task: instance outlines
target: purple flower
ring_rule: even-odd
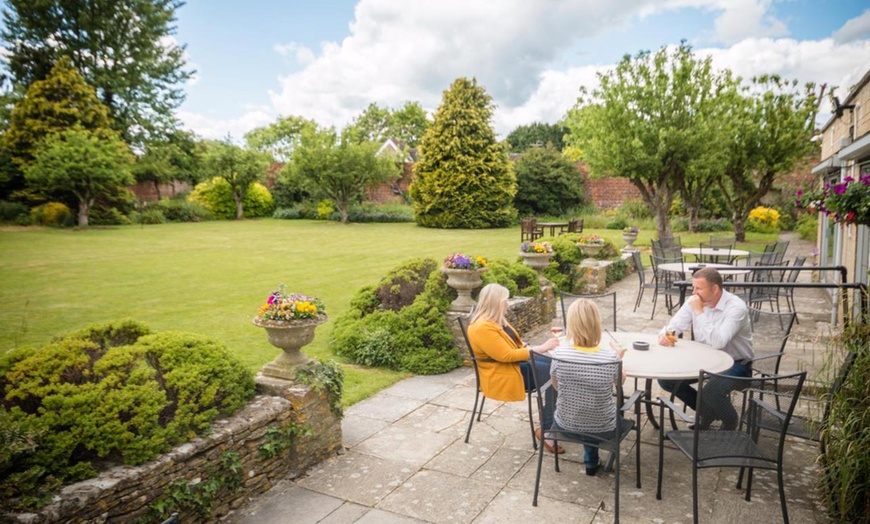
[[[800,188],[797,192],[797,196],[802,196],[803,194],[803,190],[800,190]]]
[[[834,194],[839,195],[843,195],[846,191],[846,186],[845,182],[840,184],[836,184],[833,188]]]
[[[853,182],[854,180],[851,176],[847,176],[844,178],[844,182],[847,183]]]

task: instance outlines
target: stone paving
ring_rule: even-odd
[[[310,469],[302,478],[286,479],[227,518],[236,524],[310,524],[447,522],[456,523],[549,522],[613,523],[614,473],[600,471],[596,477],[586,477],[582,461],[582,446],[565,442],[567,452],[560,457],[560,473],[554,471],[552,454],[545,453],[538,507],[531,506],[537,456],[532,446],[526,402],[486,402],[482,421],[474,423],[469,443],[463,442],[474,397],[474,376],[470,368],[460,368],[444,375],[410,377],[347,409],[342,425],[345,451]],[[622,447],[620,521],[628,523],[692,522],[691,465],[675,448],[666,447],[662,501],[655,499],[658,433],[643,416],[640,442],[629,436]],[[701,522],[776,522],[782,520],[774,472],[756,472],[751,503],[744,500],[745,490],[736,489],[737,469],[705,469],[699,472],[699,518]],[[790,521],[799,523],[827,521],[816,490],[818,445],[797,440],[789,442],[785,464],[785,479]],[[795,328],[795,343],[787,349],[786,369],[808,369],[811,375],[821,366],[824,344],[814,343],[828,328],[830,306],[822,290],[797,290],[796,301],[801,323]],[[619,326],[636,331],[657,331],[668,318],[662,305],[651,322],[651,297],[633,314],[638,279],[632,274],[612,288],[617,290]],[[634,446],[641,446],[641,488],[636,488]],[[790,246],[789,255],[810,253],[813,246],[799,241]]]

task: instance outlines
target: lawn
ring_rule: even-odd
[[[414,224],[349,224],[321,221],[263,219],[259,220],[180,223],[81,230],[38,228],[7,228],[0,231],[0,354],[23,345],[41,345],[58,335],[96,323],[127,317],[146,322],[155,330],[178,330],[205,334],[222,342],[253,372],[275,357],[277,350],[268,344],[264,332],[250,323],[255,311],[278,284],[284,283],[288,291],[299,291],[322,298],[332,320],[343,314],[357,289],[378,281],[390,268],[411,257],[433,257],[440,260],[456,250],[491,257],[517,258],[519,227],[494,230],[444,230],[420,228]],[[400,373],[346,365],[346,404],[357,402],[404,376]],[[315,340],[304,352],[321,360],[334,358],[326,345],[334,322],[330,321],[318,328]],[[620,231],[593,230],[621,247]],[[705,239],[708,235],[683,235],[684,246]],[[637,246],[649,246],[650,231],[642,231]]]

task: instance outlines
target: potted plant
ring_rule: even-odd
[[[539,276],[539,280],[543,281],[542,270],[550,264],[550,259],[553,253],[552,245],[548,242],[522,242],[519,255],[522,257],[524,264],[536,270]]]
[[[487,270],[485,257],[456,253],[446,257],[440,271],[447,276],[447,285],[457,291],[458,297],[451,304],[448,310],[459,312],[470,312],[476,303],[471,297],[471,291],[482,284],[481,274]]]
[[[639,228],[635,226],[628,226],[623,229],[622,236],[627,245],[621,251],[630,251],[634,250],[633,244],[636,240],[638,236],[639,232]]]
[[[270,294],[267,300],[259,309],[252,321],[254,325],[265,329],[270,344],[283,350],[276,359],[264,366],[262,370],[262,375],[289,380],[294,380],[298,368],[309,363],[310,359],[300,352],[301,348],[313,341],[315,328],[328,319],[324,306],[318,298],[298,293],[286,293],[282,284],[277,290]]]
[[[849,224],[870,225],[870,175],[863,175],[857,180],[847,175],[842,183],[832,184],[826,184],[823,190],[806,192],[798,191],[796,203],[798,207],[806,208],[810,213],[824,212],[833,220],[838,223]]]
[[[586,257],[594,258],[604,246],[604,239],[595,234],[582,234],[577,242],[577,245]]]

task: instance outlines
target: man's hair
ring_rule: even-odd
[[[716,268],[710,267],[704,267],[694,273],[692,277],[694,279],[705,279],[709,284],[717,286],[721,289],[723,289],[723,280],[721,275]]]

